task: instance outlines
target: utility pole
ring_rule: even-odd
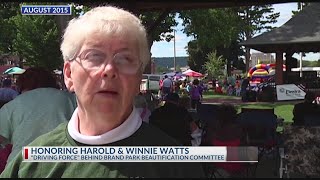
[[[302,61],[304,54],[302,51],[301,54],[300,63],[299,61],[300,65],[300,77],[301,79],[303,75],[302,66]]]
[[[173,30],[174,36],[174,72],[176,72],[176,51],[175,40],[176,42],[175,30]]]

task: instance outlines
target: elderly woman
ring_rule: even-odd
[[[78,106],[74,112],[69,122],[61,125],[51,132],[40,137],[31,143],[30,146],[83,146],[92,145],[99,146],[174,146],[178,145],[175,141],[158,129],[142,122],[140,115],[133,105],[134,96],[138,95],[143,70],[150,58],[150,52],[148,47],[145,29],[138,18],[129,12],[118,8],[108,6],[94,8],[79,18],[71,20],[66,29],[61,46],[64,62],[64,76],[66,87],[76,93]],[[107,162],[103,163],[95,162],[57,162],[53,163],[47,162],[22,162],[22,156],[18,156],[9,164],[0,177],[98,177],[103,178],[110,177],[203,177],[202,167],[197,163],[114,163]]]

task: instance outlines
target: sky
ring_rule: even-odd
[[[176,33],[175,47],[176,51],[176,57],[183,56],[188,56],[187,53],[186,49],[187,43],[193,38],[191,37],[187,37],[182,31],[183,27],[182,24],[182,20],[177,17],[178,25],[179,26],[175,27]],[[279,27],[288,21],[292,16],[292,12],[293,10],[297,10],[297,4],[296,2],[294,3],[288,3],[274,4],[273,6],[275,10],[273,11],[276,12],[280,12],[280,16],[277,23],[273,24],[273,26],[278,27]],[[154,42],[152,47],[151,48],[152,57],[174,57],[174,39],[169,42],[164,41],[158,42]],[[320,53],[307,53],[305,58],[304,56],[303,59],[312,60],[316,60],[320,59]],[[293,56],[298,59],[301,59],[300,54],[295,53]],[[259,52],[252,49],[251,53],[254,52]]]

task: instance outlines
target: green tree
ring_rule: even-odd
[[[59,47],[59,37],[57,33],[57,28],[53,20],[53,16],[24,16],[20,15],[20,7],[25,4],[32,5],[36,5],[53,4],[49,2],[45,3],[44,2],[24,3],[13,2],[11,3],[1,3],[0,6],[0,53],[4,53],[15,54],[20,57],[20,64],[23,58],[26,62],[23,64],[30,66],[39,66],[44,67],[50,70],[60,67],[62,62]]]
[[[11,53],[12,51],[12,40],[15,39],[16,33],[14,24],[10,21],[10,17],[11,18],[19,13],[19,7],[20,7],[18,2],[3,2],[1,3],[0,4],[0,54],[5,53]]]
[[[320,63],[319,59],[318,61],[308,60],[302,60],[302,67],[318,67],[320,64],[318,63]],[[299,59],[298,63],[300,61]]]
[[[166,67],[159,66],[157,67],[156,68],[156,72],[160,74],[163,73],[165,73],[169,72],[169,69]]]
[[[176,71],[181,71],[181,66],[178,64],[176,64]]]
[[[27,16],[17,15],[11,19],[15,23],[17,33],[16,37],[13,41],[13,49],[15,53],[16,53],[24,59],[27,66],[43,67],[51,70],[62,67],[62,59],[61,54],[59,49],[60,45],[57,26],[56,25],[53,16],[40,16],[42,15],[34,16]]]
[[[238,44],[239,39],[238,37],[241,30],[240,22],[241,20],[238,14],[237,8],[223,8],[219,9],[193,10],[183,11],[179,14],[183,21],[183,25],[185,26],[184,32],[189,36],[192,36],[195,40],[188,44],[189,64],[190,67],[197,71],[202,71],[203,64],[205,63],[207,54],[213,50],[217,52],[218,55],[222,55],[226,58],[226,62],[230,70],[231,62],[233,62],[232,66],[233,65],[237,65],[238,55],[241,54],[241,50]]]
[[[207,60],[203,66],[204,66],[204,68],[210,77],[218,77],[224,74],[223,71],[225,62],[225,58],[224,60],[223,56],[218,56],[216,51],[212,51],[214,52],[210,52],[207,56]]]
[[[227,75],[230,76],[231,74],[231,67],[234,67],[241,70],[245,70],[245,65],[240,57],[244,55],[244,53],[242,49],[240,48],[238,40],[234,40],[230,45],[226,47],[224,46],[220,46],[216,48],[217,53],[218,55],[222,55],[226,60],[225,62],[227,66]]]
[[[187,51],[189,55],[188,62],[188,64],[191,69],[202,73],[205,72],[203,68],[203,64],[205,63],[207,54],[211,51],[213,50],[207,47],[202,47],[198,41],[199,40],[193,40],[189,42],[188,43],[188,47]]]
[[[280,15],[280,13],[274,13],[274,8],[270,5],[264,5],[260,6],[252,6],[240,7],[239,10],[239,15],[242,19],[241,23],[241,27],[243,28],[240,35],[240,39],[242,40],[246,40],[251,39],[254,35],[263,31],[263,30],[268,31],[269,31],[275,27],[270,26],[278,21],[277,20],[277,19]],[[250,52],[250,48],[245,48],[245,57],[246,71],[250,70],[249,69]]]
[[[225,8],[221,9],[215,9],[197,10],[193,10],[183,11],[179,14],[183,21],[183,25],[185,26],[184,32],[189,36],[191,36],[195,39],[197,39],[199,44],[203,46],[211,48],[215,48],[221,45],[228,47],[234,40],[238,38],[239,30],[240,32],[238,23],[240,19],[237,14],[237,11],[233,8]]]

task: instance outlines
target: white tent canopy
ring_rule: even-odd
[[[320,67],[302,67],[302,71],[320,71]],[[292,68],[291,71],[300,71],[300,68]]]

